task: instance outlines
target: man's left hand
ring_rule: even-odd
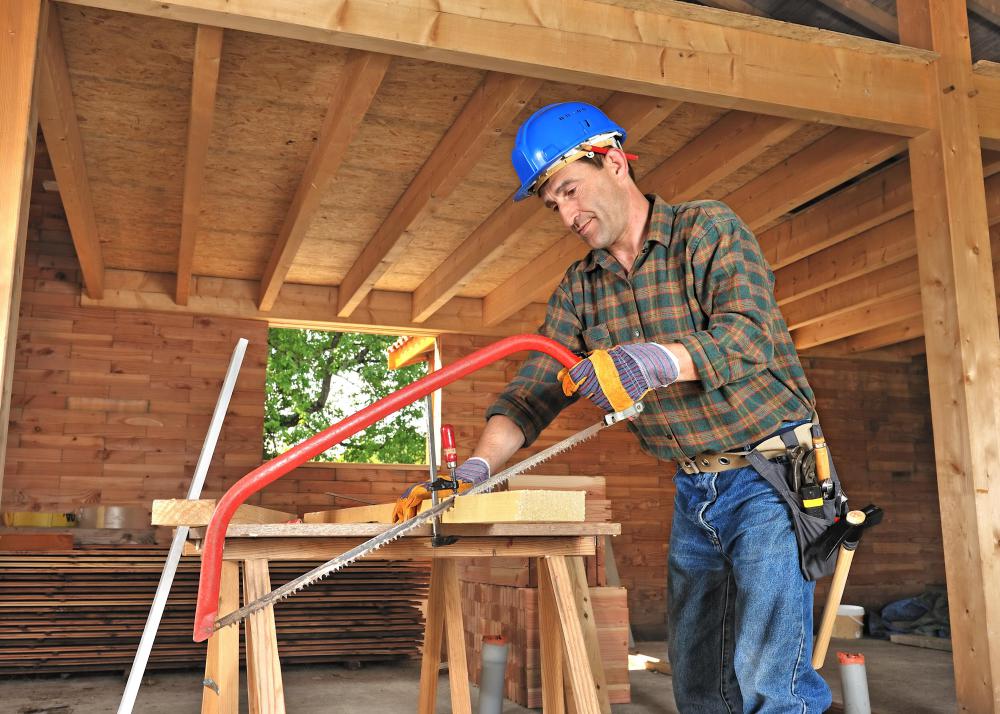
[[[410,487],[398,498],[393,511],[393,523],[409,519],[418,514],[422,501],[431,497],[431,481],[426,481]],[[484,459],[477,457],[472,457],[460,465],[455,471],[455,479],[458,485],[457,493],[462,494],[490,476],[490,466]]]
[[[607,351],[597,350],[571,368],[562,370],[559,375],[565,395],[570,396],[578,391],[604,411],[621,411],[630,407],[650,390],[676,382],[679,375],[679,365],[675,356],[664,346],[654,343],[639,343],[617,346]]]

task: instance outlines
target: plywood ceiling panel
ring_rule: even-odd
[[[338,285],[347,272],[459,113],[484,76],[481,71],[397,57],[391,65],[366,117],[356,135],[339,173],[332,182],[288,276],[288,281],[324,285]]]

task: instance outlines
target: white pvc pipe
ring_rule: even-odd
[[[180,526],[176,530],[133,663],[117,714],[131,714],[169,593],[189,530],[187,526]],[[199,498],[229,404],[248,343],[247,339],[240,338],[233,352],[229,366],[194,473],[187,497],[191,501]]]

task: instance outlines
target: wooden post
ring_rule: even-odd
[[[444,574],[444,619],[446,642],[448,650],[448,666],[451,700],[451,711],[456,714],[471,714],[471,702],[469,688],[469,678],[462,616],[460,588],[455,558],[444,558],[434,561],[441,563]]]
[[[551,556],[541,559],[539,571],[546,570],[550,581],[552,594],[558,616],[567,669],[567,673],[576,710],[580,714],[599,714],[601,710],[596,691],[595,682],[589,659],[574,595],[572,582],[565,556]]]
[[[247,617],[245,628],[249,714],[285,714],[282,678],[278,654],[273,607],[269,606]],[[248,604],[271,591],[268,566],[268,561],[264,559],[243,560],[244,594],[244,603]]]
[[[590,597],[585,566],[583,558],[577,556],[567,558],[568,569],[578,612],[588,660],[592,672],[599,705],[602,714],[611,714],[611,706],[608,693],[606,673],[600,651],[600,647],[593,607]]]
[[[238,714],[239,690],[239,625],[234,625],[218,631],[208,640],[208,644],[201,714]],[[239,601],[239,564],[235,561],[224,561],[222,564],[219,612],[225,614],[237,609]]]
[[[4,0],[0,8],[0,96],[4,98],[0,105],[0,487],[3,480],[3,458],[6,451],[13,371],[27,226],[37,127],[36,81],[40,42],[45,35],[49,5],[43,0]]]
[[[436,707],[436,701],[445,612],[445,598],[444,594],[445,572],[443,559],[434,559],[432,565],[425,621],[425,630],[423,646],[418,705],[418,714],[434,714]]]
[[[539,641],[540,647],[543,713],[548,714],[565,714],[563,665],[563,650],[557,612],[548,571],[543,558],[538,558],[538,581]]]
[[[1000,710],[1000,544],[995,530],[1000,514],[1000,485],[996,478],[1000,454],[997,436],[1000,432],[1000,345],[980,151],[966,7],[964,0],[901,0],[897,3],[901,42],[939,52],[928,79],[934,128],[909,142],[923,314],[950,614],[957,699],[960,711],[981,712]]]
[[[451,700],[451,711],[460,714],[471,714],[471,703],[467,662],[462,619],[460,589],[455,561],[451,558],[437,558],[432,560],[431,580],[429,589],[418,704],[418,714],[433,714],[436,708],[436,702],[439,667],[441,659],[442,637],[446,640],[448,651],[448,665]]]

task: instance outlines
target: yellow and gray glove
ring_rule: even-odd
[[[410,519],[418,514],[423,501],[431,497],[430,480],[411,486],[397,499],[393,513],[393,523]],[[479,457],[472,457],[459,465],[455,471],[455,479],[458,483],[458,494],[463,493],[490,477],[490,468],[488,462]]]
[[[616,346],[608,350],[596,350],[571,368],[562,370],[559,375],[565,395],[571,396],[578,391],[604,411],[621,411],[631,406],[652,389],[673,384],[679,377],[679,365],[675,356],[665,346],[654,343],[639,343]]]

